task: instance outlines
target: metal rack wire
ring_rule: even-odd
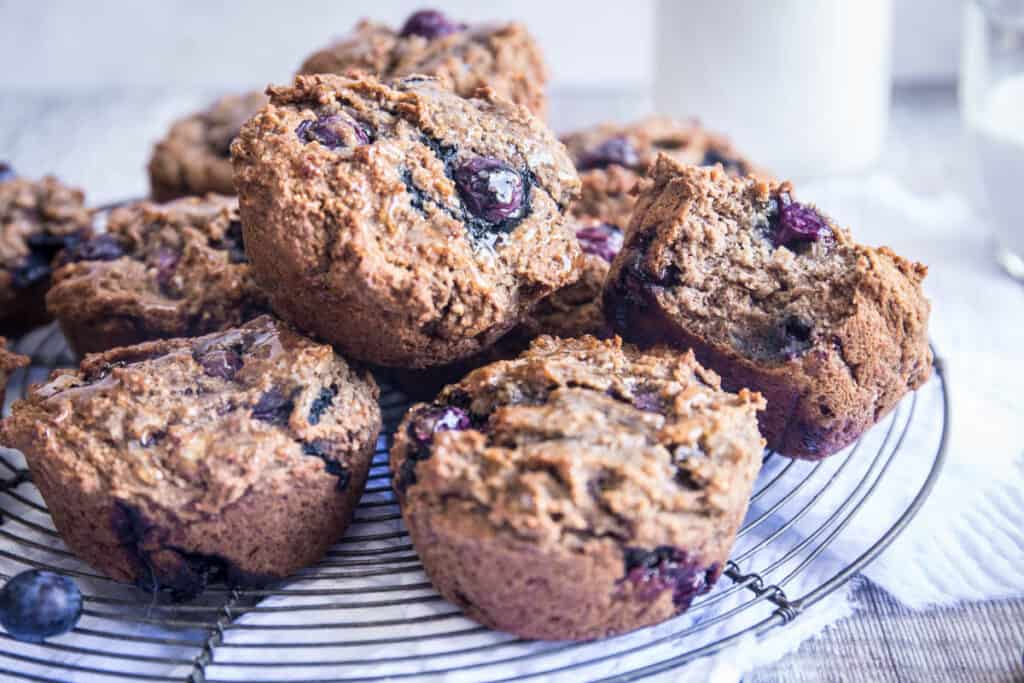
[[[934,378],[850,449],[815,464],[768,455],[724,578],[686,614],[655,627],[593,643],[529,642],[469,622],[430,587],[400,520],[386,465],[390,435],[408,404],[401,394],[385,385],[382,400],[386,433],[380,440],[367,487],[347,536],[316,566],[269,590],[246,590],[212,587],[196,602],[179,606],[111,581],[76,560],[63,546],[17,452],[0,450],[0,579],[35,566],[75,576],[85,595],[84,617],[73,632],[38,645],[19,643],[0,633],[0,678],[57,683],[61,680],[211,683],[288,681],[339,682],[412,679],[468,681],[524,679],[564,674],[571,680],[635,680],[657,674],[785,626],[814,604],[836,591],[891,543],[919,509],[934,484],[943,462],[949,422],[948,382],[938,359]],[[884,483],[887,471],[932,438],[916,495],[868,538],[847,538],[844,530]],[[7,404],[54,367],[72,363],[60,333],[52,326],[22,339],[17,349],[32,356],[34,364],[12,378]],[[830,549],[842,545],[851,561],[839,561]]]

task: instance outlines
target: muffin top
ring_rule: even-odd
[[[639,179],[645,175],[658,154],[665,154],[683,163],[707,166],[720,164],[727,173],[738,175],[765,174],[740,154],[725,136],[708,131],[695,121],[682,121],[660,116],[653,116],[631,123],[605,123],[565,135],[563,139],[581,175],[583,186],[582,196],[573,208],[574,215],[594,218],[623,227],[629,222],[635,202],[634,190]]]
[[[419,347],[441,362],[471,353],[509,329],[533,303],[571,280],[580,250],[564,216],[580,184],[562,144],[528,112],[484,89],[478,98],[464,99],[430,78],[412,77],[385,84],[371,77],[297,76],[292,87],[270,88],[271,103],[244,127],[232,150],[248,249],[258,276],[270,292],[275,309],[305,327],[327,309],[360,307],[370,317],[391,316],[389,326],[402,348],[390,353],[386,342],[366,341],[386,355],[369,359],[357,340],[333,339],[327,328],[313,330],[358,357],[386,364],[402,364]],[[305,303],[284,282],[313,292]]]
[[[148,166],[154,199],[164,201],[187,195],[202,195],[208,192],[234,194],[230,158],[230,146],[244,122],[258,111],[266,102],[267,98],[261,91],[223,96],[208,108],[177,120],[162,140],[157,143]]]
[[[32,440],[34,456],[52,458],[50,466],[68,468],[109,488],[112,497],[144,510],[154,506],[173,510],[181,520],[201,520],[240,500],[253,485],[271,486],[273,482],[323,472],[343,477],[347,459],[361,455],[380,427],[378,390],[370,375],[355,371],[329,347],[300,336],[286,325],[264,316],[237,328],[194,339],[161,340],[87,356],[77,370],[57,370],[47,383],[35,386],[27,399],[16,403],[11,416],[0,425],[13,445]]]
[[[49,310],[62,320],[92,320],[110,316],[134,318],[139,328],[139,340],[207,333],[246,321],[267,310],[266,296],[257,288],[246,258],[236,199],[210,194],[204,198],[190,197],[163,204],[143,201],[115,209],[107,220],[107,231],[64,251],[46,302]]]
[[[0,306],[11,294],[5,290],[26,289],[47,279],[51,273],[51,263],[58,252],[65,247],[72,246],[92,234],[93,212],[84,206],[84,195],[82,191],[65,185],[51,175],[38,180],[17,177],[9,165],[0,163]]]
[[[413,406],[396,434],[391,463],[396,488],[409,504],[438,504],[450,514],[462,510],[518,537],[549,543],[583,543],[595,538],[617,538],[624,546],[642,548],[669,546],[691,548],[696,552],[729,539],[707,538],[708,524],[745,508],[745,495],[760,464],[762,441],[756,426],[756,412],[765,405],[759,395],[744,390],[732,395],[720,389],[718,376],[698,365],[692,354],[660,349],[642,352],[615,340],[538,338],[521,357],[484,366],[443,391],[433,403]]]
[[[437,77],[462,96],[471,97],[481,86],[487,86],[506,99],[526,107],[539,116],[544,114],[546,106],[544,89],[548,75],[539,48],[523,25],[513,22],[470,25],[452,20],[437,11],[425,10],[412,14],[399,30],[371,21],[361,21],[350,35],[308,57],[299,69],[302,74],[328,73],[341,74],[360,72],[386,80],[417,74]]]

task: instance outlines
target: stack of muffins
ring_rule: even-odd
[[[630,125],[607,124],[558,138],[544,125],[546,71],[537,44],[518,23],[469,26],[423,10],[398,29],[362,21],[349,37],[308,57],[292,84],[225,99],[175,124],[156,148],[149,167],[154,199],[117,208],[98,232],[81,194],[50,178],[32,183],[4,167],[0,182],[0,331],[11,337],[54,317],[83,363],[35,387],[0,426],[2,443],[22,450],[64,540],[80,557],[113,578],[188,599],[214,580],[249,586],[279,580],[319,559],[344,533],[363,488],[382,421],[371,366],[388,371],[417,398],[394,436],[390,469],[403,516],[428,575],[442,594],[479,622],[533,639],[592,639],[649,625],[681,613],[719,577],[741,523],[765,445],[790,457],[826,458],[852,442],[930,375],[923,266],[854,242],[848,232],[699,124],[652,117]],[[0,347],[0,370],[26,362]]]

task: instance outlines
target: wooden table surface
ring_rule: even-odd
[[[798,651],[749,675],[745,680],[760,683],[776,681],[1024,681],[1024,599],[968,604],[913,613],[898,604],[882,590],[865,579],[858,579],[855,615],[805,643]],[[151,143],[173,118],[204,103],[212,96],[209,92],[134,89],[113,91],[60,93],[0,92],[0,158],[10,159],[25,176],[53,172],[71,182],[87,188],[94,203],[144,195],[148,189],[143,171]],[[955,94],[950,87],[897,92],[894,101],[891,134],[894,143],[880,164],[898,175],[911,189],[924,193],[940,191],[964,181],[962,138],[957,115]],[[591,123],[604,118],[628,118],[648,111],[650,100],[641,92],[608,98],[607,93],[564,92],[553,97],[554,128],[565,130],[570,122]]]

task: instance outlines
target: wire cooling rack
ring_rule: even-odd
[[[466,619],[431,588],[403,526],[389,483],[387,452],[391,434],[408,404],[404,396],[384,382],[382,396],[386,432],[379,442],[366,489],[349,532],[321,563],[266,591],[212,587],[194,603],[177,605],[109,580],[75,559],[60,540],[18,453],[0,448],[0,579],[37,566],[76,577],[85,598],[83,617],[73,632],[38,645],[17,642],[0,632],[0,678],[55,683],[59,681],[143,681],[205,683],[292,681],[332,682],[398,680],[482,681],[536,679],[562,674],[565,680],[635,680],[661,673],[785,626],[841,586],[885,549],[911,520],[931,490],[943,462],[949,422],[947,379],[937,358],[934,377],[852,447],[818,464],[767,455],[744,523],[721,581],[685,614],[657,626],[594,643],[532,642],[486,629]],[[891,519],[866,535],[850,533],[849,524],[894,472],[923,455],[928,457],[910,503],[891,511]],[[73,364],[63,339],[54,325],[22,338],[17,347],[34,361],[11,380],[5,407],[54,367]],[[838,561],[832,551],[842,546],[852,561]]]

